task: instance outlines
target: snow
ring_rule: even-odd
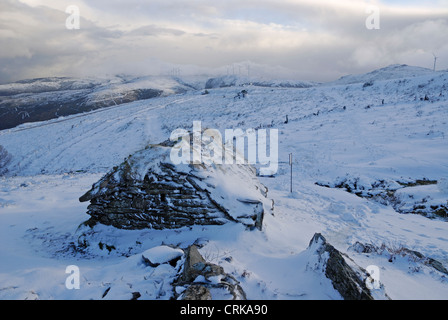
[[[426,68],[405,65],[395,64],[379,69],[373,71],[365,74],[357,75],[350,75],[344,76],[330,84],[342,84],[365,83],[377,81],[377,80],[382,81],[386,80],[407,78],[418,77],[424,75],[432,75],[434,71]]]
[[[448,266],[448,224],[443,218],[430,219],[421,215],[400,214],[390,205],[333,187],[341,181],[357,182],[357,189],[364,192],[382,180],[386,189],[393,190],[404,206],[412,206],[426,198],[428,205],[447,205],[448,149],[448,72],[432,72],[415,67],[391,66],[382,70],[308,88],[263,87],[250,85],[208,89],[209,94],[202,95],[201,89],[118,106],[0,131],[0,143],[12,156],[7,176],[0,179],[0,299],[131,299],[136,291],[142,295],[138,299],[170,299],[174,294],[171,283],[179,270],[165,262],[154,268],[143,263],[142,254],[161,262],[181,254],[181,250],[169,246],[184,248],[201,239],[201,253],[207,261],[218,264],[239,281],[249,299],[341,299],[321,270],[315,255],[307,246],[315,233],[321,233],[335,248],[348,255],[362,268],[375,264],[380,270],[380,282],[391,299],[448,299],[448,283],[445,274],[406,256],[396,256],[392,262],[387,254],[367,254],[348,250],[357,242],[392,248],[407,247]],[[220,226],[198,226],[176,230],[145,230],[127,231],[99,225],[91,229],[82,225],[89,217],[86,213],[88,203],[79,203],[78,198],[113,167],[135,152],[168,139],[172,131],[178,128],[192,129],[193,121],[202,121],[202,128],[214,128],[224,134],[225,129],[279,129],[279,169],[273,177],[259,177],[268,190],[268,198],[274,200],[274,211],[265,215],[262,230],[247,231],[243,225],[231,223]],[[78,265],[81,277],[80,290],[68,290],[64,284],[68,276],[65,272],[68,265]],[[223,184],[216,182],[216,193],[227,199],[235,199],[234,183],[223,174]],[[165,79],[142,78],[140,83],[127,86],[172,87]],[[434,180],[437,184],[405,186],[399,184],[423,179]],[[293,193],[289,192],[290,179],[289,153],[293,153]],[[237,195],[240,199],[257,199],[253,190]],[[245,98],[233,99],[243,88],[249,92]],[[88,243],[82,252],[73,249],[73,244]],[[235,213],[242,203],[234,201]],[[362,85],[373,80],[371,87]],[[114,90],[121,90],[119,81]]]
[[[438,186],[440,192],[446,194],[448,194],[448,179],[446,178],[441,178],[438,182],[437,186]]]
[[[157,264],[163,264],[180,257],[183,255],[183,250],[179,249],[172,248],[168,246],[159,246],[147,250],[142,253],[142,256],[152,262],[150,263]]]

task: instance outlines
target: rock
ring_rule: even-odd
[[[192,282],[201,272],[205,267],[206,261],[199,252],[196,246],[192,245],[187,249],[183,272],[181,280],[184,282]]]
[[[273,205],[267,198],[267,188],[259,182],[254,168],[249,165],[239,164],[184,164],[174,165],[169,158],[174,144],[169,140],[161,144],[149,146],[126,159],[122,164],[114,168],[97,182],[87,193],[80,197],[81,202],[91,201],[87,212],[91,217],[86,224],[90,226],[99,223],[123,229],[172,229],[195,225],[220,225],[230,222],[239,222],[251,229],[261,229],[265,210]]]
[[[181,294],[180,298],[184,300],[209,300],[213,299],[214,294],[218,297],[227,296],[234,300],[245,300],[246,296],[238,281],[232,276],[226,273],[221,266],[207,262],[202,256],[195,245],[192,245],[186,249],[186,256],[182,272],[178,278],[174,283],[174,286],[188,286],[186,290]]]
[[[364,244],[357,241],[354,245],[353,245],[348,249],[359,253],[376,253],[378,249],[373,245],[371,244]]]
[[[341,295],[346,300],[375,300],[371,291],[366,287],[365,280],[369,276],[365,270],[358,266],[347,256],[336,249],[330,244],[326,240],[320,233],[316,233],[310,242],[308,249],[316,252],[319,257],[319,261],[323,266],[323,270],[326,277],[330,279],[334,287]],[[387,295],[382,293],[376,296],[379,298],[390,299]]]
[[[133,291],[131,300],[139,300],[137,299],[141,297],[141,294],[138,292],[134,292]]]
[[[209,289],[202,285],[190,285],[183,294],[183,296],[182,300],[212,300],[211,294],[209,290]]]
[[[446,275],[448,275],[448,271],[443,265],[441,262],[431,258],[427,258],[426,264],[432,267],[438,271],[445,274]]]
[[[142,259],[145,264],[152,267],[156,267],[161,264],[168,263],[172,265],[183,256],[184,252],[180,249],[172,248],[168,246],[159,246],[147,250],[142,253]]]
[[[357,241],[355,244],[349,247],[349,249],[358,253],[374,253],[378,255],[385,255],[389,257],[388,261],[393,262],[397,256],[405,257],[408,256],[409,260],[415,263],[420,263],[424,265],[428,266],[444,274],[444,275],[448,275],[448,271],[441,262],[432,258],[427,257],[420,252],[401,246],[397,248],[389,248],[384,244],[379,247],[372,244],[363,244]]]

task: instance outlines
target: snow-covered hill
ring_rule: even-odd
[[[221,88],[228,87],[248,86],[269,87],[297,88],[308,88],[319,84],[319,83],[307,81],[287,80],[279,80],[267,79],[263,77],[248,77],[232,75],[227,75],[225,76],[221,76],[215,77],[208,79],[205,85],[205,89]]]
[[[164,243],[184,247],[199,241],[204,258],[222,267],[239,281],[249,299],[341,299],[340,295],[318,268],[309,267],[314,261],[307,247],[315,233],[320,233],[336,248],[362,267],[377,265],[385,292],[391,299],[448,299],[447,275],[434,267],[431,258],[448,268],[448,225],[446,219],[448,200],[445,184],[448,173],[448,72],[435,72],[415,67],[391,66],[363,75],[346,77],[332,83],[301,88],[278,86],[210,86],[207,94],[193,85],[180,92],[42,122],[38,122],[0,131],[0,142],[11,156],[7,175],[1,178],[0,199],[0,297],[12,299],[103,299],[124,299],[133,298],[132,293],[138,291],[141,299],[168,299],[173,297],[170,284],[176,272],[173,266],[163,265],[153,268],[141,263],[141,253]],[[78,202],[78,198],[106,173],[136,151],[166,140],[177,127],[191,130],[194,121],[201,121],[202,128],[214,128],[224,134],[225,129],[277,129],[279,134],[279,169],[273,177],[259,177],[274,201],[274,215],[266,215],[261,231],[248,231],[236,224],[183,228],[179,230],[121,230],[99,225],[92,229],[78,228],[87,218],[87,204]],[[67,265],[78,265],[81,273],[80,290],[68,290],[65,286]],[[290,178],[289,153],[293,153],[293,193],[289,192]],[[80,240],[90,242],[83,253],[74,249]],[[129,88],[146,88],[150,85],[129,84]],[[155,88],[156,80],[151,79],[151,88]],[[120,85],[109,90],[122,90]],[[243,88],[247,93],[239,96]]]
[[[21,124],[48,120],[118,105],[135,101],[150,99],[155,97],[172,95],[202,88],[205,81],[202,77],[190,77],[181,79],[169,76],[161,76],[157,77],[151,76],[143,77],[116,76],[108,78],[90,78],[86,79],[68,78],[43,78],[26,80],[0,85],[0,130],[12,128]]]
[[[404,64],[396,64],[392,65],[363,74],[357,75],[350,75],[344,76],[337,80],[329,83],[333,85],[336,84],[343,84],[366,83],[376,81],[391,80],[396,79],[417,77],[422,76],[434,74],[433,70],[421,67],[411,66]]]
[[[316,83],[302,81],[272,80],[261,78],[251,78],[233,75],[211,78],[205,75],[176,77],[172,76],[156,76],[136,77],[121,75],[107,78],[88,78],[84,79],[63,77],[55,77],[24,80],[0,85],[0,130],[13,128],[21,124],[50,120],[132,102],[157,97],[165,97],[170,95],[205,89],[235,86],[242,86],[251,85],[265,87],[281,87],[304,88],[314,86]]]

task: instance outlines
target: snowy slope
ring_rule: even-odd
[[[389,188],[395,186],[396,196],[410,206],[426,198],[431,205],[447,203],[448,195],[444,188],[433,185],[410,187],[416,180],[444,181],[448,176],[448,73],[393,66],[352,79],[306,88],[244,86],[248,93],[245,98],[234,99],[241,87],[211,88],[208,94],[192,89],[180,94],[134,102],[115,107],[0,131],[0,143],[12,156],[7,177],[1,178],[0,201],[1,236],[0,299],[101,299],[107,289],[107,299],[130,299],[135,291],[142,293],[141,299],[169,299],[171,295],[169,283],[176,273],[172,266],[148,267],[141,263],[141,253],[162,244],[188,245],[201,238],[204,245],[200,250],[206,259],[222,266],[240,282],[249,299],[341,299],[324,275],[307,267],[311,258],[306,249],[315,232],[322,233],[329,242],[364,268],[373,264],[380,268],[380,280],[391,299],[448,299],[448,285],[445,274],[408,255],[400,255],[405,247],[448,266],[448,224],[442,217],[430,219],[421,215],[399,214],[392,205],[372,198],[358,196],[335,186],[346,180],[359,191],[376,191],[379,181],[386,181]],[[88,230],[77,227],[87,219],[86,205],[77,201],[102,175],[129,155],[151,143],[158,143],[167,139],[175,128],[191,129],[194,121],[201,121],[203,128],[215,128],[223,132],[229,128],[279,130],[279,170],[274,177],[260,178],[275,203],[274,215],[265,216],[263,231],[249,232],[234,224],[216,227],[185,228],[179,231],[126,231],[101,226]],[[65,267],[73,264],[79,266],[82,276],[80,290],[67,290]],[[356,242],[391,249],[368,254],[352,250]],[[293,153],[293,194],[289,193],[289,175],[288,156]],[[83,253],[73,251],[73,244],[81,239],[91,242]],[[373,79],[372,85],[363,85]]]
[[[337,80],[329,83],[333,85],[336,84],[344,84],[365,83],[371,81],[379,81],[397,79],[419,77],[419,76],[430,75],[434,73],[433,70],[430,69],[402,64],[403,65],[397,64],[392,65],[363,74],[357,75],[350,75],[344,76]]]
[[[178,78],[167,76],[149,76],[136,78],[129,76],[116,76],[108,78],[88,78],[84,79],[70,78],[41,78],[0,85],[0,130],[12,128],[24,123],[43,121],[118,105],[135,101],[150,99],[155,97],[171,95],[197,89],[199,78],[202,84],[206,81],[201,77],[189,77],[182,80]]]
[[[320,84],[315,82],[292,80],[278,80],[268,79],[264,77],[258,76],[256,77],[252,76],[252,77],[236,75],[228,75],[224,76],[220,76],[208,79],[205,85],[205,89],[221,88],[226,87],[250,86],[269,87],[299,88],[307,88]]]

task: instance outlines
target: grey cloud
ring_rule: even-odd
[[[178,29],[168,28],[158,27],[154,25],[148,25],[146,26],[140,27],[131,31],[127,33],[127,35],[132,36],[151,36],[166,35],[181,36],[187,33],[183,31]]]
[[[52,75],[91,75],[125,73],[161,73],[172,64],[197,65],[202,73],[205,67],[211,70],[240,61],[249,61],[258,66],[253,71],[263,68],[274,76],[287,76],[301,79],[319,81],[332,80],[344,74],[364,72],[393,63],[412,63],[429,67],[432,52],[438,52],[441,68],[448,68],[448,49],[445,38],[448,33],[448,18],[446,10],[429,10],[424,13],[409,9],[400,11],[380,3],[381,15],[381,30],[367,30],[365,26],[366,13],[364,5],[349,6],[350,0],[343,0],[336,5],[317,6],[315,1],[234,0],[222,1],[135,1],[101,0],[83,3],[89,9],[85,16],[81,11],[81,30],[69,30],[65,28],[66,12],[46,7],[30,7],[20,2],[5,0],[0,4],[0,47],[9,49],[0,51],[0,82]]]

